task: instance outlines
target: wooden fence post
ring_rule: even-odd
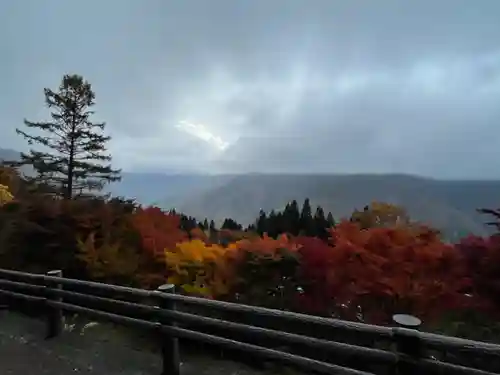
[[[62,309],[54,306],[47,305],[46,308],[47,336],[45,337],[48,339],[56,337],[62,333],[64,326],[64,319]],[[50,294],[50,283],[45,282],[45,286],[46,290],[45,293],[47,300],[50,300],[58,302],[62,302],[62,297],[56,295]],[[47,271],[47,276],[58,277],[62,277],[62,270],[53,270],[48,272]],[[58,284],[54,285],[52,289],[62,289],[62,284]]]
[[[392,329],[398,355],[397,374],[402,375],[414,375],[421,374],[419,367],[419,362],[423,355],[423,349],[418,329],[421,324],[421,320],[414,316],[402,314],[397,314],[393,316],[393,320],[399,327],[394,328]]]
[[[161,337],[162,353],[162,359],[163,363],[162,370],[162,375],[180,375],[180,362],[178,338],[170,334],[162,333]],[[160,297],[158,300],[158,307],[163,310],[176,310],[175,301]],[[158,287],[157,291],[161,293],[166,293],[175,294],[175,285],[171,284],[165,284]],[[176,324],[170,319],[160,315],[158,318],[159,323],[163,326],[175,326]]]

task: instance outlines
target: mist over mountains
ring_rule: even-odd
[[[372,201],[381,201],[400,205],[406,208],[412,218],[441,229],[450,240],[471,233],[483,235],[488,234],[488,228],[483,224],[487,219],[476,212],[477,208],[493,208],[500,207],[500,180],[440,180],[401,174],[245,174],[208,175],[189,173],[168,174],[149,172],[123,172],[122,181],[107,186],[105,191],[114,195],[135,199],[143,205],[156,205],[166,209],[172,208],[202,220],[207,217],[218,223],[229,217],[246,226],[253,222],[261,209],[266,211],[282,209],[289,201],[295,199],[300,202],[309,197],[312,205],[320,205],[327,211],[331,211],[336,219],[349,216],[354,209],[361,209]],[[18,151],[0,148],[0,160],[15,160],[20,156]],[[24,167],[23,173],[30,173],[29,167]]]

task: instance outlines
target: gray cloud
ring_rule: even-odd
[[[500,177],[498,157],[500,109],[500,3],[496,1],[443,0],[438,2],[386,0],[374,2],[317,0],[310,2],[291,0],[236,2],[227,0],[166,2],[161,0],[109,2],[88,1],[77,6],[75,2],[22,0],[0,3],[0,125],[2,129],[0,146],[22,149],[26,147],[13,131],[25,117],[37,119],[44,114],[42,87],[56,87],[63,73],[76,72],[85,76],[96,88],[99,118],[106,120],[114,138],[110,148],[118,164],[126,169],[156,169],[197,170],[213,172],[253,171],[405,172],[444,177]],[[176,126],[182,121],[201,125],[198,138]],[[218,148],[207,132],[230,144],[227,148]]]

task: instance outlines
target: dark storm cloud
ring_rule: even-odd
[[[0,4],[0,37],[1,65],[0,118],[3,131],[0,147],[25,148],[12,130],[26,117],[38,118],[43,114],[42,87],[56,87],[63,73],[78,72],[90,80],[96,90],[99,117],[106,120],[114,139],[111,148],[117,162],[126,168],[171,168],[219,172],[230,171],[260,171],[407,172],[450,177],[500,176],[496,152],[500,144],[498,125],[500,118],[500,2],[494,0],[390,1],[238,1],[165,1],[161,0],[108,2],[89,1],[79,4],[60,0],[4,2]],[[191,126],[179,126],[182,120]]]

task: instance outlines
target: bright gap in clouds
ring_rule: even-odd
[[[176,128],[182,131],[206,142],[215,148],[220,151],[224,151],[229,145],[229,143],[225,141],[219,136],[214,135],[205,125],[201,124],[195,124],[191,122],[185,121],[180,121],[176,126]]]

